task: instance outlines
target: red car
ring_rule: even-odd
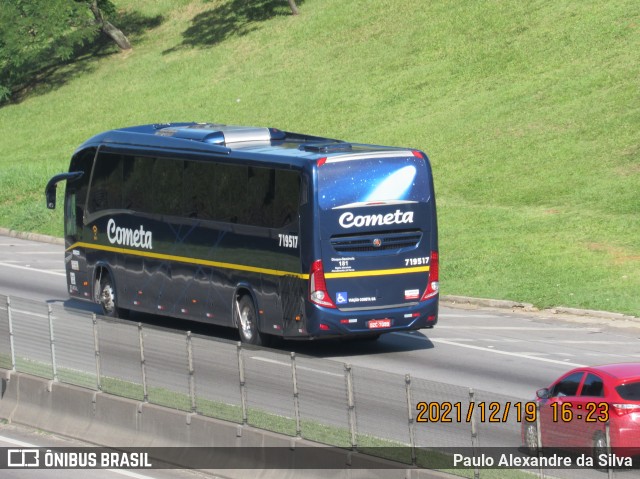
[[[640,454],[640,363],[619,363],[597,366],[576,368],[562,376],[548,387],[537,391],[541,446],[549,447],[583,448],[592,450],[595,455],[605,451],[606,445],[605,423],[609,423],[609,436],[613,453],[627,456]],[[538,447],[538,433],[536,423],[523,422],[522,433],[524,446],[531,451],[536,451]]]

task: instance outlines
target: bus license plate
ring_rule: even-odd
[[[371,329],[376,329],[387,328],[391,327],[391,319],[374,319],[376,320],[372,320],[368,321],[368,328]]]

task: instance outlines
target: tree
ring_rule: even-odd
[[[113,11],[113,6],[109,0],[94,0],[90,2],[89,7],[98,25],[100,25],[102,31],[107,35],[123,50],[128,50],[132,48],[129,41],[122,31],[117,28],[107,20],[104,18],[103,11],[107,9]],[[101,10],[99,3],[103,5]]]
[[[291,9],[293,15],[298,15],[299,13],[295,0],[288,0],[289,5]]]
[[[104,18],[105,14],[112,14],[116,10],[110,0],[0,0],[0,101],[5,100],[17,91],[39,79],[47,69],[69,60],[81,47],[94,41],[102,30],[123,49],[132,48],[125,35]]]

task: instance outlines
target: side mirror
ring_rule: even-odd
[[[63,180],[73,180],[78,179],[82,177],[84,173],[83,171],[77,171],[75,172],[63,173],[56,175],[50,179],[46,186],[45,191],[46,202],[47,208],[51,209],[55,209],[56,205],[56,195],[57,183]]]
[[[57,184],[53,183],[55,184],[49,185],[47,185],[45,192],[47,208],[51,209],[55,209],[56,205],[56,198]]]
[[[550,392],[548,388],[541,388],[543,389],[539,389],[536,393],[536,396],[540,399],[549,399],[550,395]]]

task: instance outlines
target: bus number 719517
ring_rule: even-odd
[[[410,266],[425,265],[429,264],[429,257],[418,257],[416,258],[405,258],[405,266]]]
[[[296,235],[279,234],[279,246],[281,247],[292,248],[297,248],[298,244],[298,236]]]

